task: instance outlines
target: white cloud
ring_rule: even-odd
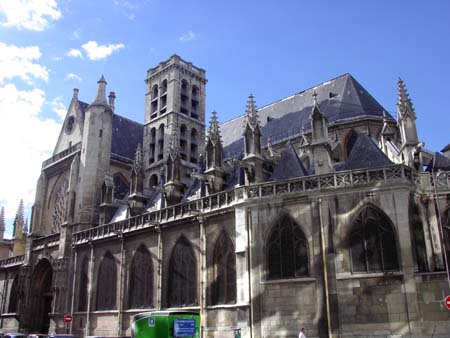
[[[82,47],[85,51],[87,55],[90,60],[99,60],[104,59],[113,53],[114,51],[119,50],[125,47],[123,43],[104,45],[100,45],[95,41],[90,41],[82,45]]]
[[[57,96],[59,97],[56,97],[51,101],[46,102],[47,104],[51,106],[52,110],[56,113],[61,120],[62,121],[63,121],[65,117],[67,112],[67,108],[65,104],[64,105],[63,97],[61,96]]]
[[[45,66],[33,63],[41,58],[41,53],[38,46],[22,47],[18,47],[14,45],[7,45],[4,43],[0,42],[0,85],[6,80],[17,77],[23,80],[28,84],[32,84],[32,78],[39,79],[46,81],[48,80],[48,72]]]
[[[42,161],[50,157],[61,127],[59,123],[52,119],[44,119],[40,114],[45,101],[45,92],[39,89],[19,90],[14,84],[7,84],[0,88],[0,143],[7,146],[2,147],[2,157],[7,160],[10,165],[0,166],[0,205],[5,207],[7,218],[14,217],[19,201],[22,197],[27,208],[33,203],[37,179],[39,175]]]
[[[196,38],[196,34],[190,30],[179,37],[179,41],[184,42],[186,42],[194,40]]]
[[[82,52],[78,49],[73,49],[73,48],[69,50],[66,55],[72,57],[78,57],[82,59],[83,59],[83,57]]]
[[[48,27],[50,21],[55,21],[61,18],[62,15],[55,0],[0,0],[0,12],[3,16],[5,21],[0,23],[4,26],[9,27],[21,28],[38,31],[41,31]]]
[[[53,60],[58,62],[63,60],[63,57],[58,56],[54,56],[56,57],[53,57]]]
[[[29,210],[34,200],[34,195],[37,179],[40,173],[42,161],[50,157],[61,127],[60,123],[55,119],[43,118],[41,113],[45,103],[45,92],[37,88],[26,90],[17,87],[8,80],[18,78],[23,79],[26,83],[31,84],[37,79],[48,80],[48,73],[46,68],[35,62],[40,59],[41,54],[38,47],[20,47],[0,43],[0,144],[4,145],[2,149],[2,156],[10,164],[0,166],[0,205],[5,207],[7,222],[10,224],[15,214],[20,199],[23,198],[26,210]],[[49,103],[57,113],[61,114],[62,104],[62,99],[58,98]]]
[[[76,74],[74,73],[70,73],[66,75],[65,80],[66,81],[75,80],[79,82],[83,81],[82,80],[82,78]]]

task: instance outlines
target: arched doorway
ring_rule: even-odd
[[[46,259],[41,259],[33,271],[31,280],[30,295],[30,328],[32,332],[48,333],[50,321],[49,313],[52,313],[52,282],[53,270],[50,262]]]

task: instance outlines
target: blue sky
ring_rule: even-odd
[[[429,149],[439,150],[449,143],[450,117],[445,104],[450,88],[450,1],[227,1],[95,0],[0,0],[0,140],[3,156],[3,163],[0,175],[0,206],[5,206],[9,227],[20,199],[24,198],[28,213],[34,197],[35,184],[42,160],[50,157],[74,87],[80,88],[80,99],[89,103],[95,95],[97,81],[103,73],[108,83],[108,90],[116,92],[116,112],[142,123],[144,116],[144,80],[147,70],[175,53],[205,70],[209,81],[207,87],[207,112],[217,111],[221,122],[243,113],[248,94],[253,93],[259,107],[349,72],[389,111],[395,112],[397,80],[399,76],[405,81],[418,115],[419,137]]]

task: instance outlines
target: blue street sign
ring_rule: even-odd
[[[174,337],[194,337],[196,334],[195,320],[193,319],[175,319],[174,322]]]

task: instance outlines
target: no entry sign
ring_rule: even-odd
[[[446,297],[444,301],[446,308],[450,310],[450,295]]]
[[[66,323],[70,323],[74,320],[73,319],[72,315],[68,314],[67,314],[65,315],[64,316],[64,322]]]

